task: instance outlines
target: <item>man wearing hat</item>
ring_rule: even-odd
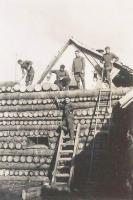
[[[65,65],[60,65],[60,69],[58,70],[51,70],[51,73],[55,73],[56,75],[56,79],[54,83],[58,86],[61,91],[64,90],[68,90],[69,89],[69,85],[71,80],[68,73],[65,69]]]
[[[105,54],[103,54],[103,56],[102,63],[104,64],[103,73],[103,80],[104,82],[108,82],[110,89],[111,87],[111,76],[110,76],[113,66],[113,64],[119,60],[119,59],[115,54],[110,52],[110,47],[106,46],[108,47],[105,47]]]
[[[63,103],[60,103],[59,99],[56,96],[55,98],[55,103],[58,109],[64,110],[63,111],[62,121],[61,128],[65,131],[63,132],[67,132],[68,133],[70,137],[70,141],[68,141],[68,144],[73,144],[74,142],[74,121],[73,106],[71,102],[69,97],[66,97]]]
[[[80,56],[80,52],[81,51],[77,50],[75,52],[76,57],[74,58],[72,68],[72,72],[74,75],[77,85],[78,89],[80,89],[80,80],[82,83],[83,89],[85,89],[85,62],[84,58]]]
[[[20,59],[19,58],[18,63],[21,67],[22,73],[22,80],[25,76],[26,75],[25,81],[26,85],[27,86],[32,84],[34,77],[34,70],[32,66],[32,61],[27,61],[29,60],[23,61]]]

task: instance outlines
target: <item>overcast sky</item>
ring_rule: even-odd
[[[20,70],[16,62],[20,58],[33,60],[36,73],[41,74],[49,62],[57,53],[60,48],[69,37],[73,36],[78,40],[90,47],[95,49],[99,48],[103,48],[107,45],[111,46],[113,52],[117,54],[124,63],[132,67],[133,63],[132,56],[133,58],[133,5],[132,0],[0,0],[0,71],[0,81],[15,80],[19,78]]]

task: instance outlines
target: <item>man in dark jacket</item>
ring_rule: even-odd
[[[26,61],[18,60],[18,64],[21,66],[22,74],[22,80],[26,74],[26,76],[25,80],[26,86],[27,86],[32,84],[34,77],[34,70],[32,66],[32,62],[27,60]]]
[[[73,143],[74,139],[74,121],[73,106],[71,102],[70,101],[70,97],[69,99],[68,97],[64,99],[66,100],[62,103],[59,102],[59,99],[55,98],[55,103],[58,109],[59,109],[63,110],[62,123],[61,127],[62,127],[63,130],[68,132],[70,136],[70,139]]]
[[[65,65],[61,65],[59,70],[51,70],[51,73],[55,73],[56,75],[56,79],[54,83],[58,86],[60,90],[68,90],[69,89],[69,85],[71,80],[68,73],[65,69]]]
[[[80,56],[80,54],[79,50],[76,50],[75,53],[76,57],[74,58],[72,68],[72,72],[74,75],[77,85],[78,89],[80,89],[80,80],[81,80],[83,88],[84,90],[85,88],[85,79],[84,81],[85,75],[85,62],[84,58]]]
[[[102,63],[104,64],[103,73],[103,81],[105,82],[107,81],[111,89],[111,76],[110,76],[113,66],[113,64],[119,60],[119,59],[115,54],[110,52],[110,47],[105,47],[105,54],[103,54],[103,56]]]

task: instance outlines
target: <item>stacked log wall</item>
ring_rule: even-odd
[[[0,91],[0,180],[25,180],[42,181],[46,182],[49,181],[49,175],[55,152],[58,142],[59,134],[57,130],[62,118],[62,111],[58,111],[54,103],[54,97],[57,96],[62,103],[65,97],[70,97],[72,103],[74,107],[74,120],[75,128],[78,123],[82,124],[81,125],[81,129],[78,150],[79,155],[83,151],[86,146],[90,144],[93,137],[93,133],[95,125],[96,117],[95,109],[97,104],[98,96],[98,91],[70,91],[64,92],[54,91],[46,92],[42,91],[36,92],[25,92],[23,93],[19,91],[4,91]],[[109,132],[108,127],[108,123],[109,119],[108,115],[105,115],[106,108],[104,106],[99,110],[98,125],[98,134],[102,135],[103,137],[99,139],[97,143],[95,148],[95,152],[102,151],[104,156],[107,149],[107,143],[106,139]],[[48,138],[48,148],[39,147],[35,146],[35,147],[28,145],[29,137],[43,137]],[[125,93],[125,90],[121,91],[122,90],[113,93],[112,98],[112,106],[114,106],[118,101]],[[107,96],[105,95],[102,100],[107,101]]]

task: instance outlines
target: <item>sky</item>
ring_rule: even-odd
[[[79,0],[0,0],[0,72],[0,82],[5,81],[15,81],[21,79],[21,73],[20,68],[17,63],[17,59],[32,60],[36,74],[35,79],[38,80],[48,64],[53,58],[64,44],[69,37],[72,36],[86,45],[91,48],[98,49],[106,46],[110,46],[112,51],[119,56],[120,59],[123,63],[132,67],[133,65],[132,57],[133,53],[133,5],[132,0]]]

